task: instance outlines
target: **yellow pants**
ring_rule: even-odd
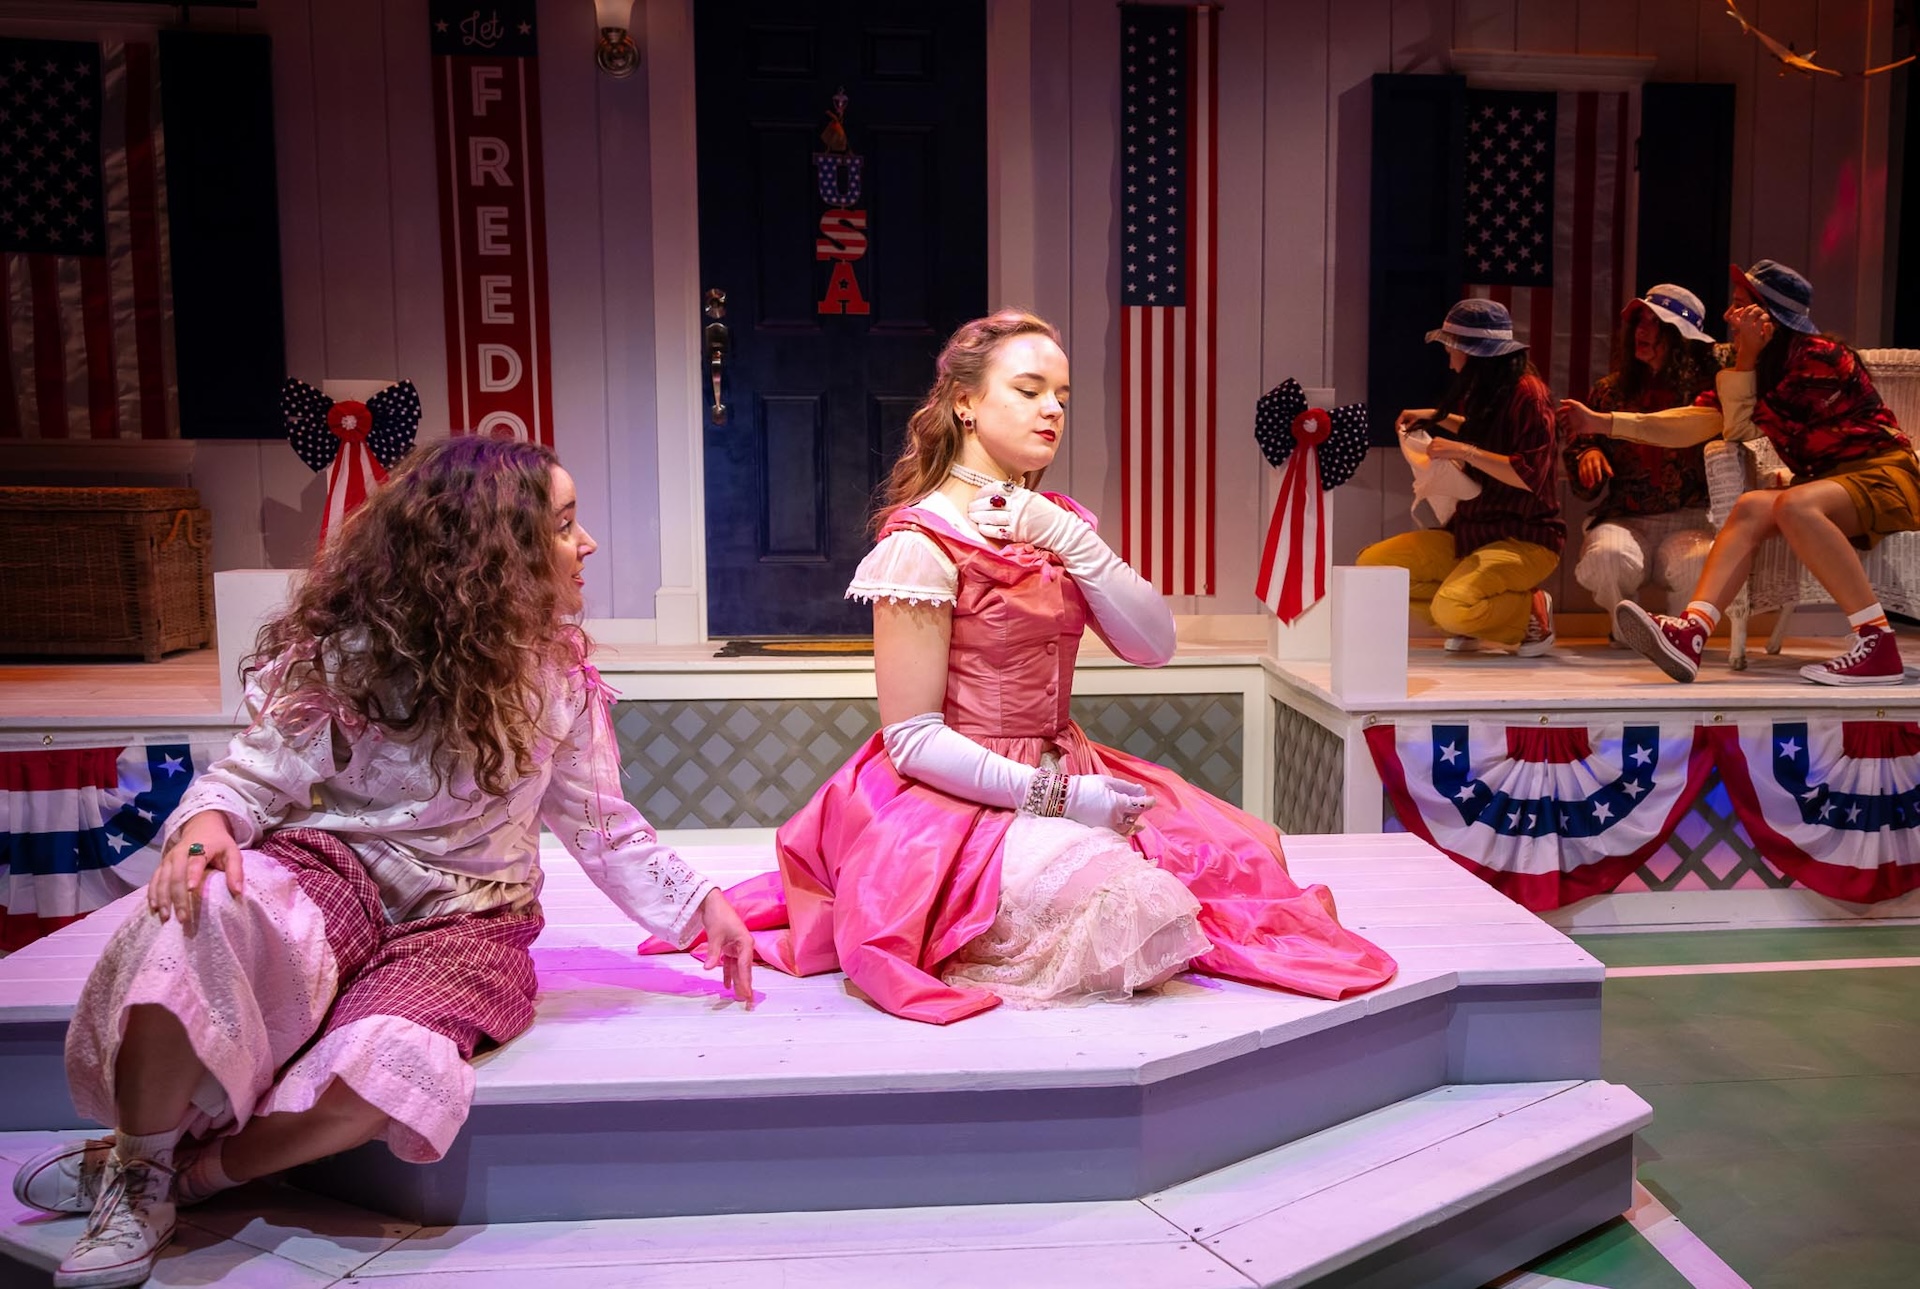
[[[1451,635],[1469,636],[1511,646],[1524,638],[1530,612],[1532,591],[1554,571],[1560,557],[1541,545],[1517,540],[1502,540],[1483,546],[1462,559],[1456,556],[1453,534],[1435,529],[1401,533],[1365,548],[1355,562],[1362,566],[1398,566],[1410,570],[1410,608]]]

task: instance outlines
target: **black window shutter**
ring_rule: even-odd
[[[1460,139],[1464,131],[1465,79],[1448,75],[1378,74],[1372,78],[1372,144],[1367,399],[1374,445],[1394,444],[1394,418],[1404,407],[1432,405],[1447,375],[1439,351],[1423,342],[1424,333],[1438,326],[1462,290],[1462,251],[1465,237]]]
[[[1707,331],[1722,331],[1718,321],[1728,302],[1735,87],[1729,84],[1653,83],[1643,86],[1638,160],[1640,183],[1638,212],[1637,295],[1662,282],[1677,284],[1698,293],[1706,307]]]
[[[179,412],[182,435],[191,438],[261,438],[279,435],[278,390],[285,377],[284,323],[279,241],[270,42],[266,35],[164,30],[158,38]]]

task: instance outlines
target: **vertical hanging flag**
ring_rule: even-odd
[[[482,7],[445,0],[429,4],[447,332],[449,405],[452,431],[553,444],[546,252],[534,0],[497,0]]]
[[[1217,9],[1209,4],[1192,7],[1121,5],[1120,191],[1121,339],[1121,555],[1165,594],[1206,595],[1214,592],[1214,470],[1216,285]]]
[[[0,278],[4,278],[7,357],[0,365],[0,438],[59,439],[165,438],[177,434],[170,350],[171,306],[165,280],[165,208],[154,46],[113,40],[106,43],[0,38]]]
[[[1468,296],[1493,298],[1511,310],[1516,338],[1529,344],[1531,358],[1551,390],[1584,399],[1595,379],[1607,372],[1612,329],[1631,292],[1625,262],[1628,232],[1627,165],[1628,102],[1625,92],[1532,92],[1468,90],[1463,160],[1466,239],[1463,249],[1463,278]]]

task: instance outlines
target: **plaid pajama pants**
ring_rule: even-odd
[[[388,1144],[401,1159],[427,1163],[443,1155],[466,1117],[474,1089],[469,1059],[481,1048],[509,1041],[531,1026],[537,984],[529,949],[545,922],[538,908],[443,915],[390,925],[369,875],[350,850],[330,833],[297,829],[275,835],[243,855],[244,895],[233,899],[217,872],[203,884],[200,925],[192,936],[147,911],[135,915],[113,935],[87,983],[67,1036],[67,1066],[77,1108],[102,1123],[114,1122],[113,1064],[129,1006],[158,1004],[178,1016],[209,1075],[197,1092],[187,1130],[199,1136],[234,1130],[255,1116],[309,1109],[337,1078],[389,1117]]]

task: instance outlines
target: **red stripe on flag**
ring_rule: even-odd
[[[1195,592],[1195,543],[1201,533],[1196,504],[1199,435],[1196,420],[1198,405],[1197,333],[1204,320],[1201,299],[1195,289],[1195,276],[1201,272],[1200,249],[1203,242],[1195,219],[1199,213],[1196,197],[1198,186],[1194,163],[1204,151],[1204,119],[1190,109],[1187,116],[1189,174],[1184,197],[1186,284],[1189,303],[1185,333],[1185,439],[1182,449],[1186,466],[1180,520],[1189,535],[1183,546],[1179,586],[1170,588],[1187,595]],[[1189,86],[1200,86],[1203,11],[1195,10],[1189,13],[1187,49]]]
[[[1173,454],[1177,450],[1175,440],[1175,393],[1173,375],[1175,369],[1174,322],[1181,310],[1165,309],[1161,327],[1162,357],[1162,418],[1163,452],[1161,464],[1159,495],[1161,499],[1161,554],[1159,565],[1165,570],[1166,590],[1178,593],[1173,583],[1177,570],[1172,566],[1178,492]]]
[[[1543,380],[1549,380],[1552,368],[1554,343],[1556,338],[1554,328],[1555,290],[1551,287],[1534,287],[1529,290],[1529,308],[1531,320],[1528,337],[1529,343],[1529,358]]]
[[[1627,281],[1624,261],[1627,213],[1627,156],[1629,123],[1628,96],[1621,92],[1617,97],[1614,160],[1614,184],[1612,218],[1612,288],[1611,313],[1617,316],[1633,293]]]
[[[23,434],[12,366],[11,351],[6,359],[0,362],[0,438],[20,438]],[[10,255],[0,251],[0,285],[10,281]],[[0,314],[0,330],[4,330],[9,336],[11,350],[11,317],[7,314]]]
[[[110,270],[106,256],[85,256],[79,258],[82,288],[82,315],[88,378],[88,409],[92,437],[99,439],[118,438],[120,428],[119,401],[115,378]]]
[[[1511,311],[1513,303],[1513,287],[1506,285],[1497,285],[1489,288],[1488,298]]]
[[[1164,315],[1165,310],[1151,309],[1139,313],[1143,326],[1139,405],[1140,413],[1135,432],[1139,453],[1141,498],[1140,531],[1141,535],[1138,570],[1149,583],[1155,581],[1154,545],[1152,540],[1153,518],[1150,501],[1153,472],[1154,447],[1150,409],[1154,407],[1155,328]]]
[[[1574,199],[1572,234],[1573,262],[1569,281],[1570,343],[1566,387],[1568,391],[1588,390],[1591,380],[1593,301],[1594,206],[1596,182],[1597,91],[1584,91],[1576,96]]]
[[[1120,525],[1122,558],[1130,563],[1135,559],[1133,528],[1133,476],[1132,463],[1135,414],[1132,399],[1132,376],[1135,310],[1122,306],[1121,311],[1120,368],[1121,449],[1120,460],[1121,501]]]
[[[150,108],[152,89],[151,47],[129,42],[125,47],[127,78],[126,128],[135,325],[142,437],[161,438],[168,436],[164,369],[163,322],[157,204],[157,178]]]
[[[1206,263],[1204,269],[1207,285],[1205,342],[1208,354],[1208,377],[1205,390],[1206,410],[1206,433],[1202,453],[1206,482],[1203,498],[1207,510],[1203,521],[1197,524],[1197,537],[1205,546],[1205,584],[1200,588],[1201,594],[1213,594],[1215,581],[1215,532],[1213,508],[1215,498],[1214,443],[1217,421],[1217,264],[1218,228],[1214,196],[1218,189],[1218,40],[1217,7],[1201,11],[1209,29],[1207,75],[1207,121],[1208,189],[1205,215],[1208,230]]]
[[[67,438],[68,434],[65,392],[66,375],[64,345],[61,333],[56,256],[32,254],[26,257],[30,283],[33,323],[35,397],[41,439]]]

